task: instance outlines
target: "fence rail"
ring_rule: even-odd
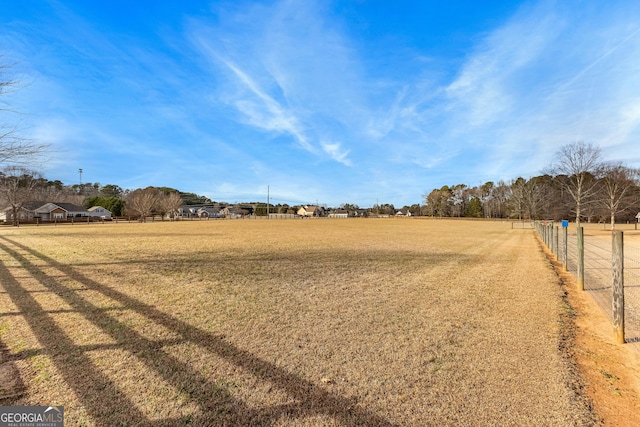
[[[545,244],[565,267],[565,269],[576,276],[579,286],[589,293],[610,318],[616,331],[621,327],[621,335],[614,338],[618,342],[640,342],[640,234],[630,230],[630,240],[620,231],[608,233],[589,231],[585,233],[582,227],[570,231],[568,227],[552,222],[537,222],[533,225]],[[614,251],[615,243],[619,236],[620,255]],[[620,278],[616,277],[616,267],[621,269]],[[620,294],[616,295],[618,282],[620,287]]]

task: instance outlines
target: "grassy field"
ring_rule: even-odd
[[[534,239],[532,230],[512,229],[510,223],[403,219],[209,221],[4,228],[0,232],[0,349],[4,347],[0,372],[6,378],[1,405],[65,405],[66,425],[135,426],[212,425],[361,425],[365,426],[434,425],[591,425],[595,422],[587,401],[575,391],[581,387],[572,362],[563,351],[567,338],[564,326],[570,313],[557,278]]]

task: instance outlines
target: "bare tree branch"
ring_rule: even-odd
[[[14,226],[19,226],[19,213],[25,203],[30,201],[36,187],[42,183],[41,177],[37,172],[21,167],[11,166],[4,169],[0,174],[0,199],[2,202],[2,208],[11,209],[11,218]]]
[[[568,178],[561,181],[563,187],[572,198],[575,204],[576,222],[577,226],[580,226],[581,217],[585,204],[590,202],[596,196],[598,189],[598,182],[597,177],[601,174],[603,165],[601,152],[600,148],[595,145],[585,143],[580,141],[563,146],[556,154],[556,160],[548,169],[548,173],[553,176],[564,175]]]
[[[168,193],[164,193],[159,196],[157,203],[157,207],[158,211],[162,214],[163,220],[166,214],[172,219],[173,219],[178,210],[178,208],[184,204],[184,202],[179,192],[173,191]]]
[[[14,120],[10,117],[20,114],[10,107],[2,107],[0,104],[0,113],[4,113],[0,117],[0,165],[10,165],[25,166],[32,165],[38,161],[48,148],[48,144],[43,144],[21,136],[22,122],[20,119]],[[7,94],[17,91],[21,88],[20,81],[9,77],[8,72],[15,64],[0,63],[0,99],[4,98]],[[0,62],[2,59],[2,55],[0,55]],[[2,104],[7,105],[4,101]]]
[[[160,195],[160,191],[153,187],[146,187],[148,188],[135,190],[127,195],[126,200],[126,210],[135,215],[139,215],[142,221],[145,222],[147,216],[151,214],[158,201]]]
[[[626,167],[621,163],[609,163],[604,166],[603,176],[600,180],[601,194],[600,203],[607,211],[610,217],[611,227],[613,231],[615,228],[615,218],[616,214],[621,213],[632,207],[634,202],[632,192],[635,187],[638,176],[638,170]]]

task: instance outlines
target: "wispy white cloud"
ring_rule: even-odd
[[[633,160],[630,150],[640,137],[640,11],[630,1],[528,1],[493,27],[474,34],[457,51],[444,53],[422,39],[433,30],[420,28],[420,34],[395,34],[379,16],[362,15],[356,24],[331,2],[276,0],[267,2],[214,2],[206,13],[167,16],[163,28],[147,25],[153,34],[114,29],[77,9],[54,2],[30,22],[14,21],[0,27],[0,42],[12,45],[25,67],[30,87],[17,95],[18,109],[31,113],[32,132],[39,139],[60,147],[74,146],[69,156],[59,155],[49,163],[53,174],[69,173],[74,180],[76,167],[97,168],[107,177],[109,165],[118,164],[123,185],[154,185],[153,179],[209,194],[260,194],[269,181],[285,198],[312,200],[324,198],[348,202],[343,193],[369,200],[389,194],[421,193],[431,187],[538,174],[559,147],[578,138],[600,144],[608,157]],[[368,2],[349,5],[350,9],[371,12]],[[308,172],[315,168],[323,170],[321,181]]]
[[[539,173],[560,146],[581,138],[608,147],[604,153],[615,158],[620,154],[615,144],[630,144],[633,136],[637,137],[640,116],[635,113],[639,92],[633,89],[640,87],[639,63],[634,59],[640,55],[638,15],[630,12],[623,1],[607,8],[591,7],[578,8],[545,1],[523,8],[506,23],[481,40],[468,57],[457,78],[446,87],[447,98],[441,103],[446,113],[441,116],[445,124],[442,136],[451,143],[480,148],[476,161],[464,160],[470,170],[475,170],[488,176],[505,177]]]
[[[315,152],[314,148],[308,140],[303,131],[299,121],[294,114],[262,90],[255,81],[237,66],[228,60],[220,59],[238,78],[241,83],[249,90],[252,97],[236,98],[232,102],[235,107],[246,116],[249,124],[270,131],[285,132],[293,136],[301,147],[311,152]]]
[[[322,143],[323,138],[335,139],[345,132],[356,132],[357,122],[362,121],[361,93],[356,88],[359,83],[357,62],[352,58],[357,54],[349,46],[349,40],[333,22],[327,20],[321,7],[314,2],[297,2],[283,1],[274,3],[269,9],[256,5],[240,12],[221,11],[220,23],[216,27],[204,21],[191,22],[190,36],[197,50],[207,56],[212,63],[220,63],[228,72],[228,83],[220,89],[219,99],[232,106],[240,113],[239,120],[264,131],[290,135],[298,146],[317,157],[329,159],[342,164],[349,163],[345,154],[349,149],[327,150]],[[241,25],[251,21],[252,33],[247,33]]]
[[[545,54],[558,37],[564,26],[563,20],[556,17],[543,7],[544,10],[532,10],[526,7],[509,22],[482,40],[469,57],[455,80],[447,86],[448,108],[456,118],[464,118],[465,125],[477,127],[501,122],[505,116],[521,107],[523,93],[529,92],[526,83],[533,87],[538,86],[536,80],[540,78],[535,72],[541,60],[545,60]]]
[[[348,157],[350,150],[343,150],[340,143],[335,143],[321,142],[322,147],[325,152],[334,160],[347,166],[351,166],[352,165],[351,161]]]

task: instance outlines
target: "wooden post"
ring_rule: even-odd
[[[564,245],[563,252],[564,267],[564,271],[567,271],[568,267],[568,227],[563,227],[563,233],[564,237],[563,241]]]
[[[560,256],[559,245],[559,230],[558,226],[554,226],[553,229],[553,233],[554,237],[553,242],[553,252],[556,258],[556,260],[558,260]]]
[[[583,227],[578,227],[577,230],[577,281],[579,291],[580,290],[584,290],[584,240]]]
[[[614,329],[614,341],[618,344],[625,344],[624,317],[624,262],[623,235],[623,231],[614,231],[612,238],[612,270],[612,310]]]

